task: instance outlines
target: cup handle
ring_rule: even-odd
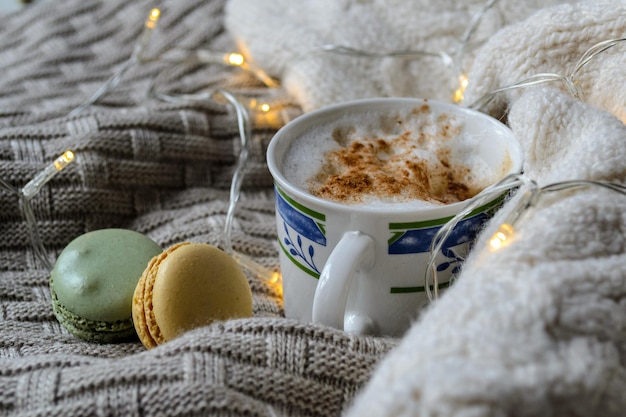
[[[375,247],[374,240],[369,236],[357,231],[349,231],[344,234],[339,242],[332,251],[321,273],[313,300],[312,317],[313,323],[322,324],[343,330],[346,305],[352,280],[358,267],[369,269],[374,265]]]

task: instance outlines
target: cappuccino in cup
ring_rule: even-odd
[[[291,121],[276,134],[268,146],[267,163],[275,182],[277,240],[282,275],[285,316],[363,334],[401,336],[410,326],[423,306],[428,303],[424,279],[429,260],[432,240],[438,230],[465,207],[464,201],[509,174],[520,172],[522,163],[520,146],[509,128],[487,115],[451,104],[411,98],[378,98],[342,103],[305,114]],[[456,225],[434,258],[440,287],[444,288],[459,271],[474,239],[501,201],[497,195],[473,211]]]
[[[373,110],[363,114],[348,114],[330,124],[314,126],[291,145],[284,158],[283,174],[297,187],[317,197],[338,203],[362,207],[383,207],[387,205],[421,207],[436,206],[460,202],[472,197],[482,190],[502,177],[511,167],[511,158],[505,155],[498,166],[491,166],[475,152],[481,138],[464,129],[464,120],[453,113],[434,110],[426,101],[419,105],[390,113],[381,109],[379,113]]]

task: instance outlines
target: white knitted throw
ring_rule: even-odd
[[[623,416],[626,405],[626,227],[625,196],[595,187],[545,195],[536,207],[526,212],[517,226],[515,241],[493,254],[486,249],[487,240],[517,202],[521,192],[505,205],[482,235],[457,282],[419,318],[397,348],[380,363],[371,381],[348,412],[347,416]],[[231,0],[227,9],[227,26],[258,64],[283,81],[285,88],[308,110],[334,102],[369,96],[416,96],[449,101],[451,73],[431,58],[409,61],[349,57],[309,51],[319,45],[338,44],[371,51],[412,49],[453,50],[463,31],[463,26],[480,8],[483,2],[369,1],[310,1],[289,7],[286,1]],[[600,54],[576,76],[585,101],[572,98],[563,84],[556,83],[506,91],[495,98],[485,110],[506,119],[522,145],[525,157],[524,174],[542,185],[573,179],[626,181],[626,64],[626,42]],[[626,37],[626,4],[615,1],[497,3],[486,15],[476,38],[490,36],[486,43],[470,50],[464,60],[470,80],[465,103],[470,103],[497,88],[510,85],[539,73],[569,74],[579,57],[593,44],[609,39]]]
[[[346,100],[375,96],[411,96],[450,101],[458,85],[455,65],[438,57],[426,56],[410,59],[385,57],[381,58],[356,57],[321,51],[321,47],[330,45],[347,47],[371,53],[387,53],[401,51],[416,51],[447,55],[451,60],[455,60],[465,32],[484,6],[483,0],[443,1],[373,0],[369,1],[347,0],[316,0],[300,1],[295,5],[287,0],[231,0],[227,3],[225,24],[240,46],[256,64],[273,76],[279,78],[288,92],[307,110]],[[562,0],[533,0],[521,2],[505,0],[496,3],[486,12],[466,47],[462,64],[465,69],[471,68],[476,47],[501,28],[525,18],[538,9],[563,2]]]

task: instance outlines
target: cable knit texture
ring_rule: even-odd
[[[283,318],[281,292],[250,274],[255,317],[214,323],[147,352],[138,341],[106,345],[87,343],[74,338],[57,323],[50,304],[49,274],[34,254],[19,201],[13,193],[0,191],[0,416],[122,415],[127,416],[274,416],[621,417],[626,406],[626,217],[624,196],[595,186],[546,194],[518,222],[514,241],[497,252],[487,251],[487,241],[523,194],[514,194],[484,230],[455,284],[421,314],[402,340],[365,337]],[[122,227],[145,233],[163,247],[185,240],[221,244],[231,180],[240,149],[236,113],[230,104],[213,100],[166,103],[146,94],[156,79],[158,92],[197,94],[216,87],[247,95],[270,94],[259,81],[235,68],[186,61],[178,66],[157,62],[132,67],[113,90],[75,117],[67,114],[92,94],[129,58],[150,8],[160,6],[163,13],[146,54],[153,55],[174,48],[229,51],[238,46],[255,64],[280,81],[295,114],[340,101],[371,96],[413,96],[450,101],[457,83],[455,69],[439,57],[365,58],[320,51],[318,47],[333,44],[374,52],[421,50],[455,56],[466,28],[483,6],[483,1],[335,0],[212,0],[165,2],[108,0],[72,0],[56,3],[37,3],[0,19],[0,179],[18,189],[68,148],[76,153],[75,161],[47,184],[31,202],[47,255],[52,259],[75,237],[96,228]],[[626,42],[600,54],[581,69],[576,80],[585,100],[572,98],[563,84],[553,83],[503,92],[482,109],[507,122],[524,148],[524,173],[541,185],[572,179],[626,181],[626,88],[624,82]],[[465,104],[540,72],[568,74],[585,50],[599,41],[626,36],[626,5],[616,0],[500,2],[487,11],[463,56],[462,66],[470,75]],[[271,269],[278,268],[272,180],[265,163],[265,150],[276,128],[254,125],[249,168],[234,219],[233,248]]]
[[[567,4],[538,11],[534,17],[504,28],[476,53],[476,63],[469,72],[470,82],[465,99],[468,104],[497,88],[508,86],[540,73],[553,73],[568,76],[587,49],[602,41],[625,37],[624,25],[625,3],[618,1],[585,1],[578,4]],[[626,47],[623,43],[598,55],[577,73],[576,82],[584,95],[585,102],[604,109],[626,121],[626,90],[621,82],[626,71],[623,58]],[[501,115],[503,104],[515,100],[524,92],[521,88],[498,95],[486,110],[497,116]],[[567,91],[564,83],[552,82],[553,86]]]

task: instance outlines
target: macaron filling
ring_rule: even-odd
[[[61,324],[73,335],[82,339],[107,343],[125,339],[132,335],[134,327],[132,320],[132,297],[139,278],[150,260],[162,252],[162,248],[142,233],[124,229],[100,229],[83,234],[69,243],[59,255],[50,276],[50,289],[52,297],[53,312]]]
[[[59,303],[56,292],[51,291],[53,312],[62,325],[75,336],[88,341],[100,343],[108,343],[114,341],[129,340],[137,336],[136,334],[132,319],[120,320],[112,322],[102,321],[97,321],[86,319],[72,312]]]

